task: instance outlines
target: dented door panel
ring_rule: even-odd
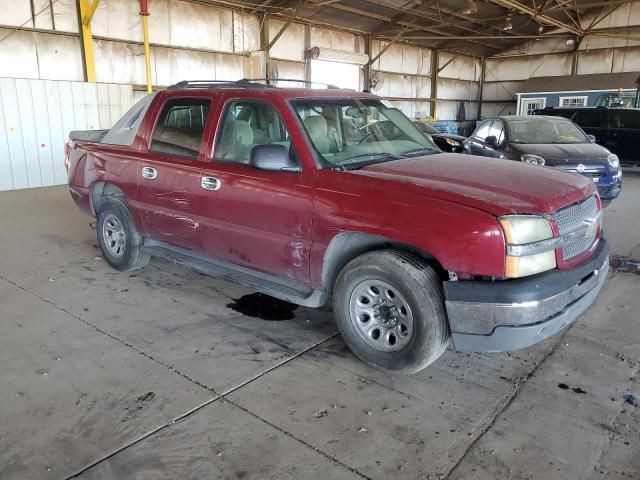
[[[198,193],[200,185],[201,162],[174,157],[162,156],[154,153],[141,155],[138,172],[138,185],[139,209],[141,213],[141,226],[144,233],[150,237],[172,244],[188,248],[197,248],[200,225],[197,213],[200,208]],[[149,178],[142,175],[145,168],[152,169],[156,172],[155,178]]]
[[[216,258],[305,283],[309,281],[309,257],[312,236],[313,186],[309,179],[312,174],[258,171],[248,166],[213,162],[202,167],[202,175],[218,178],[221,184],[218,191],[200,189],[203,215],[201,219],[204,249],[207,254]]]

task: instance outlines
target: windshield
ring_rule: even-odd
[[[428,138],[398,109],[387,107],[379,100],[371,99],[356,99],[327,98],[298,100],[291,102],[319,156],[325,168],[333,168],[356,169],[366,165],[403,158],[440,153],[438,147]]]
[[[511,119],[507,121],[511,143],[536,144],[565,144],[590,143],[585,134],[574,124],[570,121],[561,118],[553,117],[531,117],[533,118]]]
[[[429,134],[441,134],[441,132],[431,125],[428,124],[423,122],[417,121],[413,123],[424,133]]]

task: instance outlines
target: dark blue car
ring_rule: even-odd
[[[562,117],[540,116],[503,116],[493,119],[489,119],[480,123],[474,132],[465,142],[465,152],[474,155],[508,159],[563,169],[591,178],[596,185],[603,202],[610,202],[620,194],[622,183],[622,173],[617,156],[605,148],[594,143],[593,139],[571,121]]]

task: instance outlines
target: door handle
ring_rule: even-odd
[[[216,191],[220,189],[222,184],[221,180],[215,177],[211,177],[207,176],[208,177],[202,177],[201,180],[201,187],[208,190]]]
[[[146,166],[142,168],[142,175],[145,179],[149,179],[152,180],[156,178],[158,173],[156,169],[152,167],[150,167]]]

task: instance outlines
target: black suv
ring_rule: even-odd
[[[543,109],[537,109],[533,111],[533,115],[561,116],[571,120],[582,128],[586,133],[594,136],[597,143],[605,147],[618,156],[622,166],[640,166],[640,151],[637,147],[640,136],[640,109],[596,107],[563,108],[553,107],[548,107]]]

